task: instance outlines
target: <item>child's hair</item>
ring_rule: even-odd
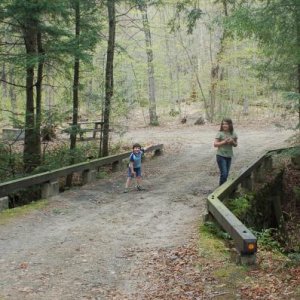
[[[140,148],[141,149],[142,148],[140,144],[139,143],[135,143],[135,145],[134,143],[132,149],[136,148]]]
[[[228,123],[229,127],[229,130],[231,134],[234,130],[233,127],[233,123],[231,119],[229,118],[223,118],[223,119],[220,126],[220,131],[223,131],[223,124],[224,122]]]

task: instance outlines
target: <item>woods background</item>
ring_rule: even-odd
[[[0,116],[1,127],[21,128],[25,131],[24,144],[21,155],[16,142],[1,141],[1,177],[19,176],[24,173],[37,172],[62,164],[71,164],[86,159],[87,147],[93,147],[98,158],[110,154],[109,137],[113,125],[123,132],[129,119],[151,126],[163,126],[163,119],[173,118],[175,122],[188,116],[192,107],[198,116],[209,122],[219,122],[223,116],[234,117],[236,121],[244,118],[255,119],[259,114],[261,118],[273,118],[296,128],[299,122],[300,64],[300,0],[259,1],[227,0],[204,1],[198,0],[165,1],[153,0],[109,0],[105,1],[89,0],[54,0],[50,1],[20,0],[3,0],[0,5],[0,55],[1,59]],[[79,131],[78,120],[103,120],[103,135],[98,144],[78,146],[76,136]],[[62,146],[58,152],[47,153],[47,148],[42,143],[43,132],[50,133],[55,129],[60,132],[67,129],[70,137],[69,143]],[[67,122],[72,122],[71,128],[67,128]]]

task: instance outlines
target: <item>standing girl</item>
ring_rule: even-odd
[[[228,177],[232,159],[233,155],[233,147],[237,147],[237,136],[235,132],[234,132],[232,120],[228,118],[224,118],[221,123],[220,129],[215,138],[214,147],[218,148],[216,158],[217,162],[220,172],[220,176],[219,185],[221,185],[226,181]]]

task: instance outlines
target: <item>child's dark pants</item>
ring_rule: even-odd
[[[218,155],[216,157],[218,166],[220,171],[220,176],[219,185],[222,185],[227,179],[229,174],[231,163],[231,157],[225,157]]]

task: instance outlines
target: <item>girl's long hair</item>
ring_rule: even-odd
[[[221,123],[220,127],[220,131],[224,131],[223,128],[223,123],[226,122],[229,126],[229,130],[231,134],[232,134],[234,130],[233,127],[233,123],[231,119],[229,118],[224,118]]]

